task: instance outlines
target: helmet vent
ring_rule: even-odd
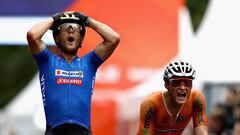
[[[164,77],[165,79],[169,79],[173,77],[186,77],[194,79],[196,75],[196,72],[191,65],[187,62],[181,60],[177,60],[173,62],[168,65],[165,69],[164,73]]]

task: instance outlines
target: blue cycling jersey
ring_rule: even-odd
[[[97,69],[103,62],[96,54],[94,50],[82,57],[75,57],[69,64],[62,55],[55,55],[46,48],[41,53],[33,55],[38,65],[39,70],[40,74],[40,81],[42,96],[47,125],[53,127],[66,123],[75,123],[87,128],[90,128],[90,116],[91,100],[93,89],[94,84],[95,76]]]

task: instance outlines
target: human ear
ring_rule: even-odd
[[[164,85],[167,90],[169,86],[169,82],[165,81]]]

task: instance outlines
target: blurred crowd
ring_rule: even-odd
[[[209,135],[240,135],[240,88],[239,86],[237,87],[232,87],[225,91],[225,97],[224,102],[220,103],[218,103],[212,108],[210,108],[210,112],[208,117],[209,119],[209,128],[208,126],[209,131]]]

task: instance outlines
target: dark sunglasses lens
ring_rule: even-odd
[[[192,85],[192,80],[183,79],[179,80],[181,79],[177,79],[175,80],[171,80],[171,85],[175,87],[181,86],[180,85],[182,82],[186,85],[184,86],[191,87]]]

